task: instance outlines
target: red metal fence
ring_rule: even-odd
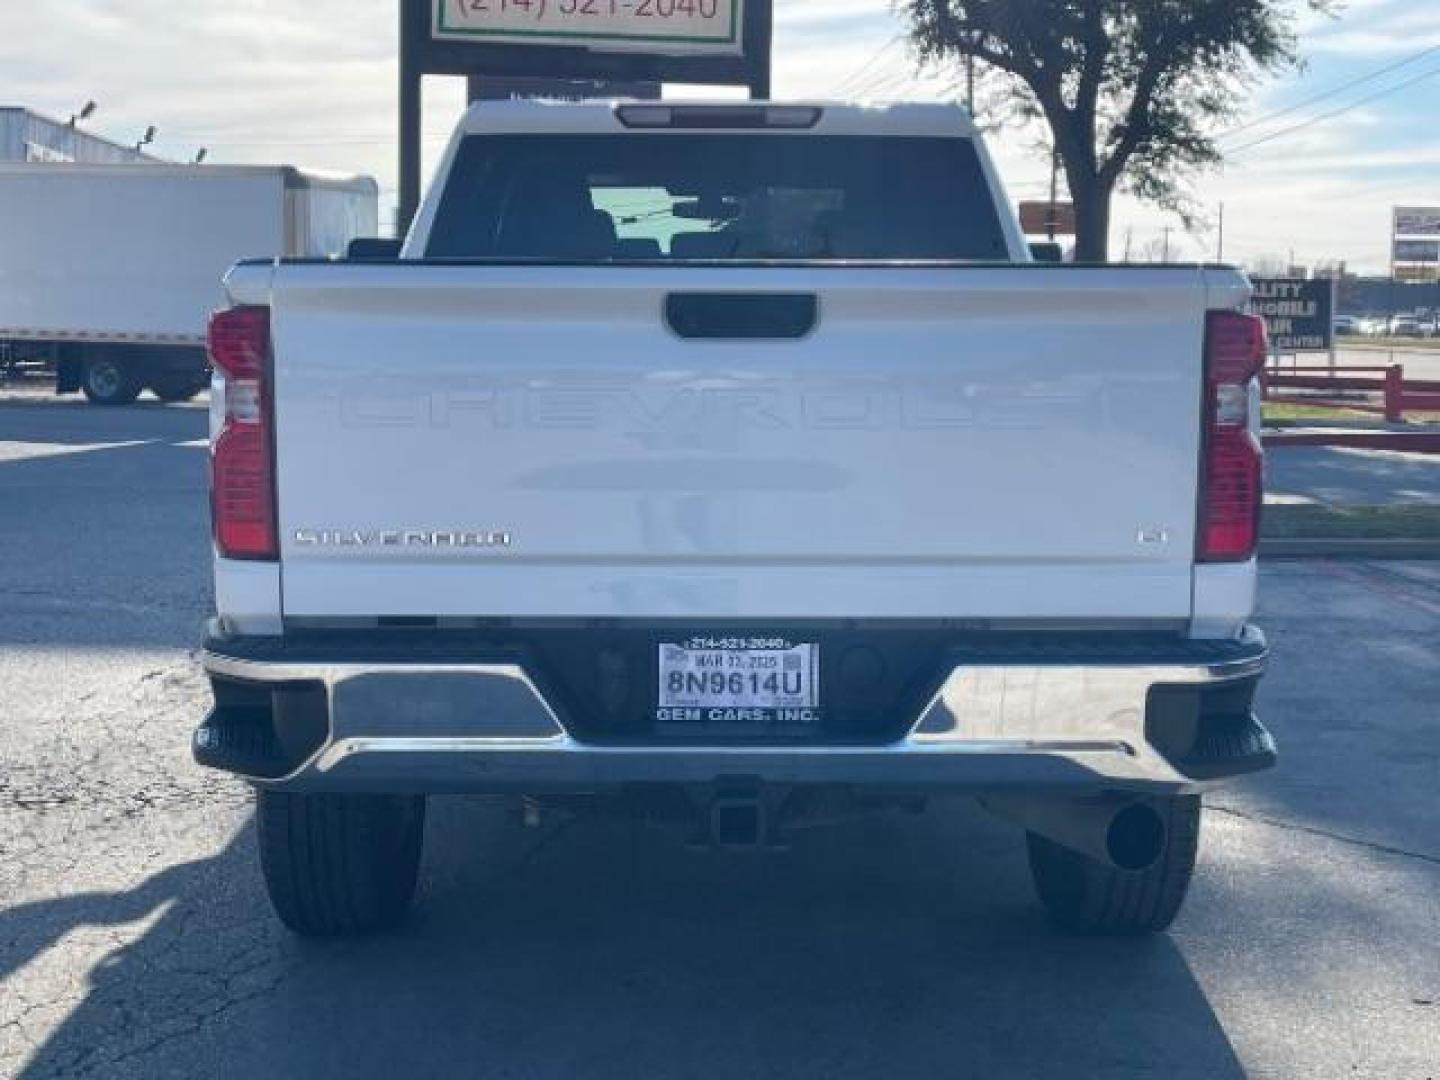
[[[1260,377],[1264,401],[1351,410],[1379,414],[1391,422],[1403,422],[1406,412],[1425,411],[1440,412],[1440,381],[1405,380],[1403,365],[1353,366],[1267,367]],[[1285,391],[1306,391],[1296,395]]]

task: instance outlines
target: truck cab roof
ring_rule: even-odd
[[[941,103],[855,104],[818,100],[775,102],[697,100],[572,102],[531,100],[504,102],[483,102],[472,105],[460,124],[457,136],[503,133],[610,133],[627,127],[654,130],[766,130],[783,131],[810,130],[817,134],[907,137],[973,137],[977,132],[967,111],[958,105]],[[666,111],[675,119],[670,123],[626,124],[625,115],[655,116]],[[765,114],[787,118],[778,123],[765,123]],[[813,116],[813,122],[798,122],[805,115]]]

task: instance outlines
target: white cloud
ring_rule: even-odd
[[[1309,48],[1319,53],[1364,57],[1378,57],[1411,53],[1440,44],[1440,7],[1431,0],[1379,0],[1375,2],[1347,5],[1339,19],[1325,18],[1306,39]]]
[[[160,127],[159,152],[182,159],[206,144],[216,161],[292,161],[306,166],[373,173],[388,190],[395,186],[396,0],[29,0],[0,3],[0,70],[5,71],[4,93],[15,102],[65,117],[93,97],[102,107],[91,127],[118,138],[135,139],[150,123]],[[1245,154],[1243,166],[1201,181],[1209,204],[1227,201],[1232,251],[1296,249],[1308,257],[1382,252],[1389,203],[1406,198],[1440,202],[1440,179],[1427,186],[1416,165],[1434,166],[1433,122],[1399,123],[1396,111],[1415,108],[1418,93],[1405,93]],[[838,86],[879,98],[955,96],[947,76],[916,76],[913,59],[900,46],[881,51],[903,29],[884,0],[778,0],[776,89],[780,96],[820,96]],[[1280,106],[1301,100],[1383,61],[1365,57],[1412,52],[1440,39],[1440,0],[1350,0],[1342,20],[1307,17],[1305,48],[1317,57],[1315,73],[1264,99]],[[993,150],[1015,195],[1035,198],[1048,186],[1048,164],[1030,150],[1039,134],[1007,132]],[[433,159],[462,103],[456,80],[436,80],[428,89],[427,143]],[[1141,235],[1153,235],[1175,219],[1122,198],[1114,215],[1121,234],[1128,223]],[[1232,147],[1291,123],[1288,118],[1235,137]],[[1325,69],[1351,55],[1359,65],[1337,73]],[[1394,142],[1403,137],[1418,144],[1417,154]]]
[[[1381,57],[1411,53],[1426,48],[1440,46],[1440,26],[1406,33],[1401,36],[1396,36],[1380,31],[1360,31],[1330,34],[1317,37],[1313,47],[1314,52],[1363,57]]]

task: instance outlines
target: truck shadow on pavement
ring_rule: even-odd
[[[363,942],[313,943],[292,939],[275,925],[263,900],[249,825],[216,857],[165,871],[130,892],[29,905],[4,914],[0,941],[20,943],[19,962],[77,926],[113,925],[163,911],[142,936],[108,954],[91,972],[89,993],[32,1058],[23,1076],[440,1077],[854,1077],[1166,1075],[1217,1078],[1243,1075],[1232,1049],[1177,945],[1167,937],[1138,941],[1078,940],[1051,931],[1030,899],[1018,837],[962,804],[937,806],[924,819],[874,819],[800,835],[789,852],[727,857],[685,848],[674,835],[620,822],[563,819],[528,831],[491,803],[456,798],[434,802],[421,904],[412,925],[396,936]]]

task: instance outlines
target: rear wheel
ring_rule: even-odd
[[[300,795],[263,791],[258,796],[257,819],[262,869],[270,898],[279,918],[292,930],[304,936],[327,937],[368,934],[393,929],[403,922],[414,897],[422,846],[426,805],[423,797],[337,794]]]
[[[1192,878],[1197,854],[1201,815],[1201,800],[1197,795],[1155,799],[1152,806],[1166,824],[1166,838],[1159,858],[1147,869],[1129,872],[1092,859],[1035,834],[1026,834],[1030,866],[1037,893],[1051,918],[1062,927],[1077,933],[1096,935],[1135,936],[1163,931],[1171,925],[1185,900]]]
[[[151,381],[150,390],[160,400],[167,403],[179,403],[189,401],[196,397],[205,386],[193,375],[186,374],[179,376],[169,376]]]
[[[86,361],[82,372],[81,389],[91,403],[104,406],[116,406],[130,404],[138,397],[141,387],[128,366],[113,356],[100,355]]]

